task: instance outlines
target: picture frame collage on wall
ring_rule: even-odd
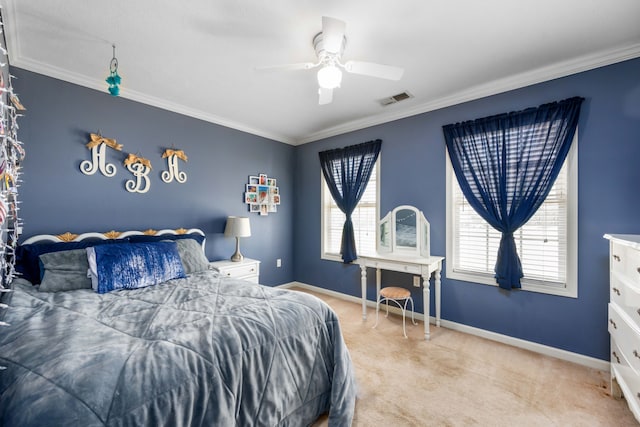
[[[245,195],[245,203],[249,205],[249,212],[257,213],[263,216],[277,212],[277,206],[280,205],[280,194],[276,178],[270,178],[265,174],[260,174],[256,176],[249,176],[248,184],[246,184]]]

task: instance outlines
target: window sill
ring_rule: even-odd
[[[571,298],[577,298],[576,286],[572,290],[570,286],[547,282],[538,281],[534,282],[523,279],[521,283],[522,287],[519,289],[522,291],[540,293]],[[498,287],[498,285],[493,277],[483,274],[479,274],[456,272],[447,267],[446,276],[449,279],[458,280],[473,283]]]
[[[324,260],[340,262],[344,262],[343,261],[340,254],[323,253],[322,255],[321,253],[321,259]]]

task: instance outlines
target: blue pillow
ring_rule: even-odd
[[[40,284],[42,279],[43,271],[41,270],[39,256],[47,253],[79,249],[84,249],[91,246],[120,243],[128,241],[127,239],[111,239],[107,240],[97,240],[74,242],[40,243],[21,245],[16,248],[16,271],[21,273],[22,277],[33,284]]]
[[[186,277],[175,241],[168,242],[135,243],[104,245],[87,248],[87,252],[92,281],[92,287],[99,293],[105,293],[120,289],[133,289],[155,285],[173,279]]]

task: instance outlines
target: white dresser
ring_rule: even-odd
[[[245,258],[241,261],[237,262],[233,262],[230,260],[223,260],[210,262],[209,266],[217,270],[222,274],[230,277],[242,279],[256,283],[259,283],[259,271],[260,261],[247,258]]]
[[[612,395],[619,397],[621,391],[638,422],[640,419],[640,235],[607,234],[603,236],[610,241],[610,302],[608,308],[608,328],[611,339],[611,387]]]

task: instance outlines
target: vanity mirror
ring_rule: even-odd
[[[430,255],[430,225],[423,213],[413,206],[403,205],[395,208],[379,221],[379,227],[380,237],[378,243],[378,253],[391,253],[399,255],[429,257]]]

